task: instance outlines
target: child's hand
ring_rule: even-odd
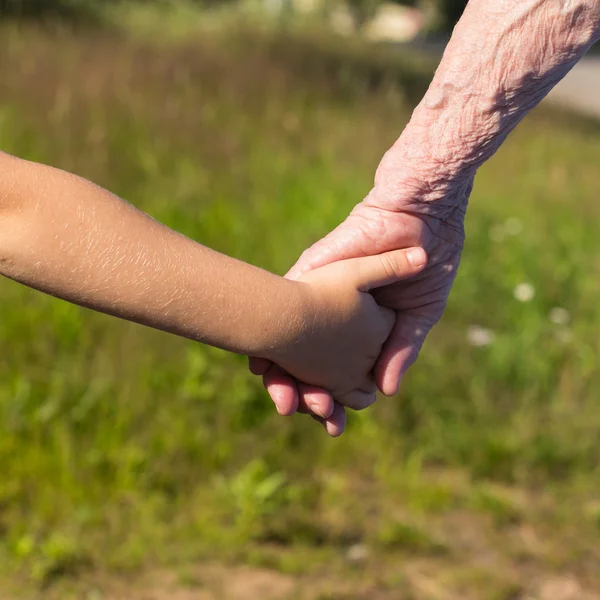
[[[274,348],[267,354],[270,359],[302,382],[329,390],[338,404],[357,409],[365,408],[374,402],[376,389],[371,370],[395,322],[395,312],[378,306],[368,291],[412,277],[425,267],[427,256],[420,247],[382,254],[336,262],[309,272],[296,283],[303,297],[299,326],[291,326],[297,333],[294,341]]]

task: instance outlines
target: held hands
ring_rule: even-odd
[[[303,309],[297,342],[274,348],[264,356],[277,364],[270,368],[271,394],[276,387],[279,374],[285,378],[287,373],[297,378],[297,394],[302,397],[308,409],[321,418],[328,432],[334,436],[342,433],[345,421],[344,406],[359,410],[371,405],[375,401],[376,385],[372,375],[372,369],[397,320],[394,311],[379,306],[369,292],[379,287],[392,285],[418,274],[426,266],[427,256],[423,248],[409,248],[366,257],[338,261],[305,273],[294,284],[301,294]],[[290,413],[284,408],[278,407],[282,414]],[[329,391],[330,395],[318,389],[323,388]]]
[[[378,387],[386,396],[397,393],[403,375],[417,358],[426,336],[442,315],[459,265],[464,238],[463,220],[464,210],[472,185],[472,180],[456,184],[456,190],[446,191],[446,201],[438,209],[414,198],[415,193],[402,188],[375,190],[355,208],[346,220],[327,236],[305,251],[287,277],[296,280],[313,270],[338,261],[385,252],[395,248],[422,247],[428,254],[427,266],[415,277],[376,289],[373,294],[380,305],[396,312],[396,322],[372,371]],[[250,358],[250,369],[253,374],[263,376],[263,382],[281,415],[290,415],[296,412],[308,412],[320,417],[329,417],[325,423],[328,432],[341,433],[345,424],[343,407],[336,403],[331,414],[332,398],[324,389],[308,388],[280,368],[261,359]]]
[[[475,174],[474,169],[458,170],[420,154],[414,149],[427,149],[429,144],[421,142],[422,126],[411,130],[409,126],[397,142],[384,156],[377,170],[374,187],[368,195],[335,230],[306,250],[286,277],[295,281],[313,270],[340,261],[379,254],[400,248],[422,247],[428,255],[427,266],[416,277],[383,286],[372,292],[378,304],[394,311],[396,316],[395,324],[373,368],[374,379],[381,392],[389,396],[397,392],[404,374],[415,361],[429,332],[442,315],[459,266],[464,240],[464,217]],[[251,373],[263,376],[263,382],[281,415],[290,415],[297,411],[330,418],[325,422],[329,432],[344,430],[344,409],[338,402],[330,413],[333,401],[327,390],[308,388],[281,368],[259,358],[250,358]]]

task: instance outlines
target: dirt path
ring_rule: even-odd
[[[492,585],[484,584],[476,578],[467,578],[460,588],[447,589],[447,582],[456,584],[455,578],[460,575],[458,566],[448,570],[438,561],[432,559],[408,560],[401,570],[394,585],[369,584],[369,573],[365,572],[364,582],[356,572],[346,581],[337,577],[330,581],[324,576],[315,578],[286,575],[267,569],[252,567],[234,567],[215,564],[198,565],[184,569],[161,570],[139,574],[131,578],[99,574],[68,584],[41,591],[34,595],[28,594],[21,595],[17,591],[0,589],[0,600],[480,600],[484,598],[496,598],[504,600],[600,600],[600,596],[584,586],[576,576],[568,574],[543,575],[534,574],[529,583],[519,583],[507,572]]]

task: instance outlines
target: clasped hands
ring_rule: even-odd
[[[462,210],[438,210],[414,200],[413,191],[397,181],[379,186],[376,178],[376,185],[371,192],[334,231],[305,251],[286,277],[293,280],[308,281],[326,287],[341,276],[347,275],[370,300],[381,313],[370,313],[364,328],[379,326],[379,331],[365,330],[365,338],[372,347],[355,354],[362,362],[347,362],[353,367],[333,376],[334,385],[328,387],[313,379],[310,383],[289,375],[280,359],[275,363],[263,358],[250,358],[250,369],[253,374],[262,376],[264,384],[280,415],[291,415],[297,412],[307,413],[322,422],[331,437],[343,434],[346,421],[346,408],[361,410],[375,403],[377,388],[388,397],[397,393],[402,377],[417,358],[427,334],[441,316],[456,274],[464,239]],[[370,257],[388,265],[374,267],[377,273],[357,275],[353,270],[361,263],[351,259]],[[416,260],[412,265],[406,252],[400,253],[397,249],[410,249]],[[342,352],[352,353],[356,349],[339,342]],[[332,360],[332,369],[339,368],[340,361]],[[340,352],[340,348],[332,344],[332,352]],[[320,365],[326,374],[329,365]],[[331,381],[329,372],[323,381]],[[335,269],[346,269],[343,274]]]

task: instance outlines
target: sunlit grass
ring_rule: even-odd
[[[274,566],[289,572],[346,568],[345,548],[364,543],[378,556],[421,556],[462,568],[476,560],[477,548],[453,548],[452,521],[467,511],[485,544],[505,543],[508,564],[521,549],[497,531],[527,521],[558,548],[530,559],[540,568],[575,568],[593,578],[595,562],[579,565],[573,557],[598,541],[598,512],[587,501],[599,481],[600,425],[598,358],[600,243],[598,239],[600,172],[600,124],[539,110],[513,136],[477,179],[467,224],[468,240],[461,270],[446,314],[398,396],[352,418],[346,438],[333,443],[311,420],[278,418],[258,381],[248,376],[243,359],[77,308],[5,281],[0,282],[2,360],[0,364],[0,555],[2,568],[42,584],[90,567],[120,569],[209,555]],[[369,190],[378,160],[400,131],[430,74],[407,59],[378,58],[352,49],[345,54],[299,40],[239,33],[161,47],[120,35],[55,36],[27,30],[8,31],[0,68],[5,93],[0,111],[0,144],[5,151],[67,169],[96,181],[194,239],[283,274],[304,248],[335,226]],[[514,488],[526,495],[524,504],[512,498]],[[554,490],[551,503],[539,489]],[[391,582],[391,571],[373,576]],[[488,333],[474,338],[473,327]]]

